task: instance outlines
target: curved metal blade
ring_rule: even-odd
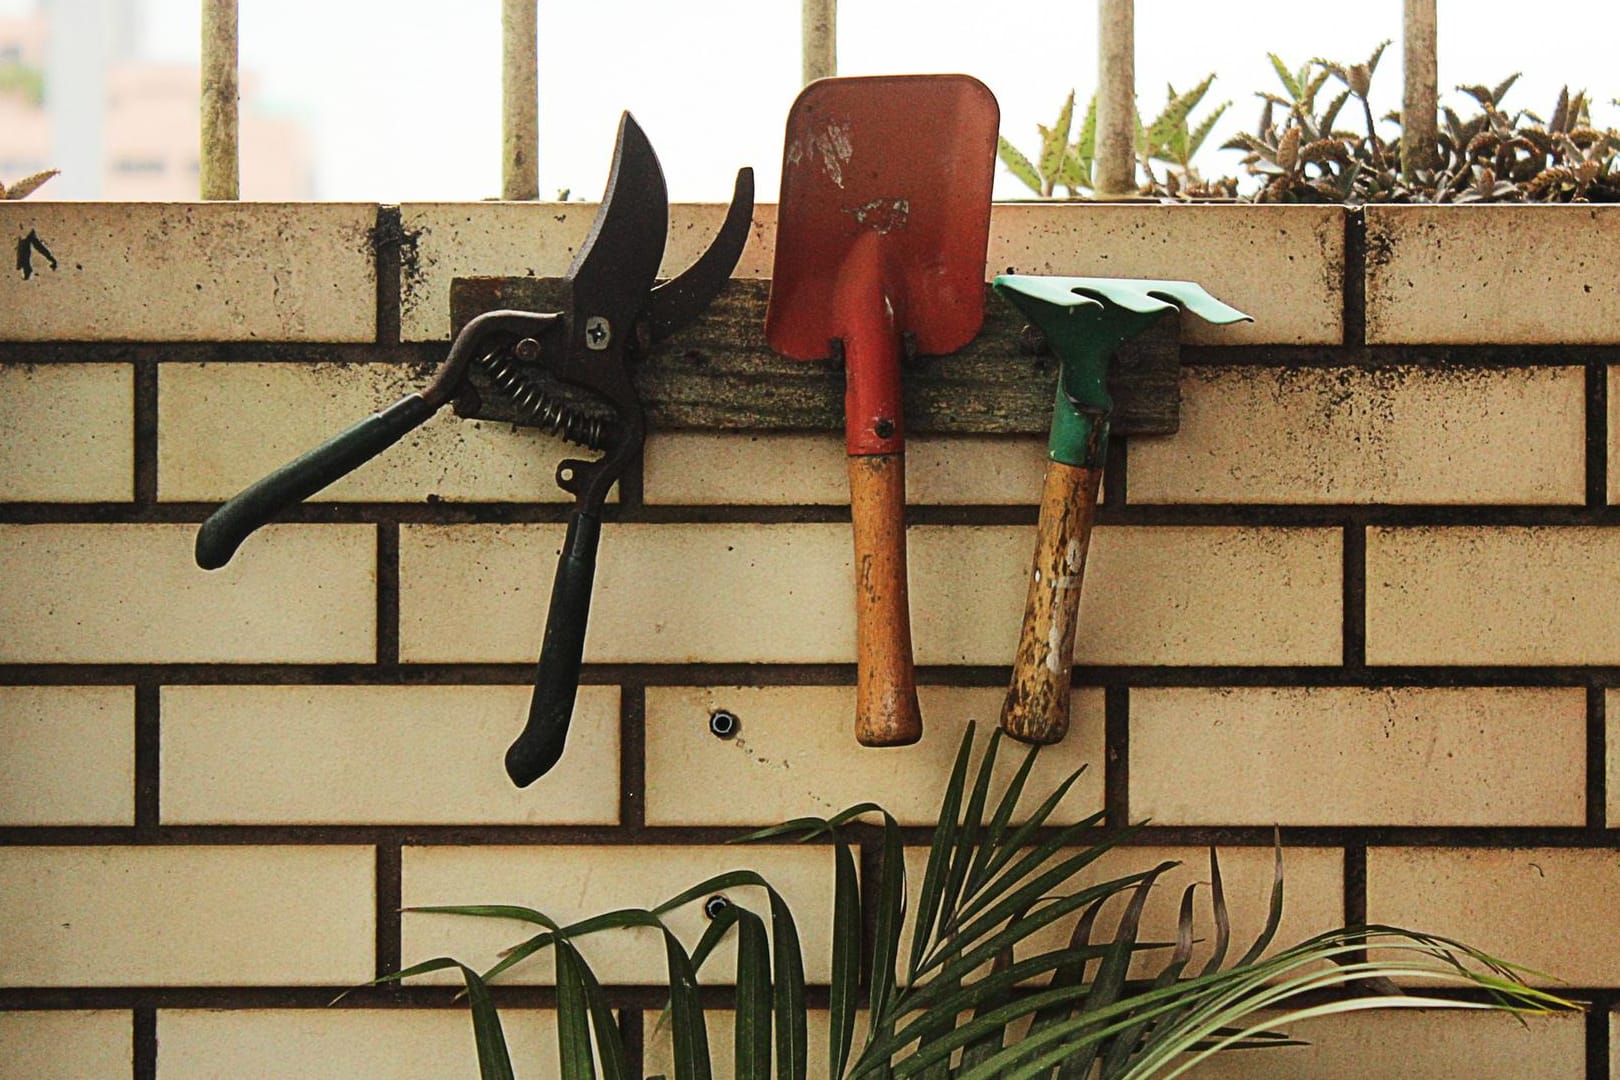
[[[745,167],[738,171],[731,203],[724,221],[707,250],[683,272],[653,289],[646,308],[646,324],[652,341],[658,341],[691,322],[705,310],[729,280],[746,244],[751,226],[754,201],[753,169]]]
[[[565,276],[571,284],[572,312],[570,351],[575,356],[584,355],[588,345],[593,353],[602,349],[611,338],[627,342],[633,322],[645,306],[663,255],[668,226],[667,190],[658,159],[643,131],[628,111],[621,118],[612,165],[603,200],[588,234]]]

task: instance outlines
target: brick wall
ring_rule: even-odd
[[[832,862],[825,847],[722,848],[735,829],[878,798],[910,826],[926,824],[963,724],[994,721],[1016,637],[1043,458],[1040,439],[916,438],[911,448],[911,581],[927,738],[907,751],[855,748],[848,520],[840,435],[657,433],[609,512],[573,742],[556,772],[525,792],[508,785],[499,758],[521,719],[566,504],[551,481],[560,443],[446,415],[251,541],[226,570],[206,575],[190,561],[194,527],[222,498],[411,386],[443,355],[453,276],[561,273],[591,217],[580,205],[138,205],[0,204],[0,235],[43,239],[58,262],[0,280],[0,1076],[465,1076],[473,1052],[464,1014],[440,986],[363,991],[328,1010],[335,992],[441,951],[484,960],[516,936],[502,928],[397,912],[412,903],[524,902],[563,916],[645,901],[746,858],[798,904],[812,979],[822,978]],[[1452,934],[1563,978],[1594,1011],[1530,1023],[1470,1014],[1362,1015],[1318,1027],[1313,1049],[1244,1056],[1203,1076],[1620,1076],[1613,1008],[1620,999],[1620,740],[1607,719],[1620,672],[1620,533],[1613,529],[1611,373],[1620,370],[1619,208],[1231,208],[1004,206],[996,210],[990,270],[1194,278],[1257,319],[1251,327],[1185,327],[1182,432],[1112,447],[1077,656],[1075,730],[1044,762],[1049,775],[1092,764],[1064,813],[1153,822],[1129,857],[1146,863],[1220,843],[1240,930],[1261,921],[1274,823],[1287,845],[1288,937],[1367,918]],[[550,1075],[549,963],[503,989],[520,1074]],[[656,1018],[658,957],[626,939],[590,951],[633,1025]],[[681,267],[707,242],[720,210],[677,207],[668,265]],[[739,275],[768,275],[774,207],[765,206]],[[743,718],[740,737],[717,741],[706,720],[721,705]]]

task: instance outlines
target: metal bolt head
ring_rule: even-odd
[[[733,738],[738,732],[740,725],[740,720],[734,713],[724,709],[718,709],[711,712],[709,719],[709,729],[715,737],[723,739]]]
[[[591,316],[585,322],[585,342],[588,349],[598,351],[606,349],[612,340],[612,326],[604,316]]]
[[[719,917],[731,904],[727,897],[717,894],[707,899],[704,903],[704,913],[711,920]]]
[[[540,343],[535,339],[528,336],[519,340],[513,347],[513,354],[520,362],[531,363],[539,359],[541,352]]]

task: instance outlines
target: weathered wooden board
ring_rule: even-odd
[[[633,375],[652,427],[660,429],[763,430],[843,430],[844,375],[837,361],[793,361],[772,352],[763,336],[768,280],[732,280],[699,321],[646,351]],[[918,357],[905,363],[903,383],[906,423],[912,432],[1012,434],[1048,431],[1057,364],[1019,315],[987,289],[984,328],[970,345],[947,357]],[[1119,434],[1170,434],[1179,426],[1179,339],[1177,318],[1171,314],[1114,356],[1108,384],[1115,403],[1113,430]],[[457,330],[480,312],[498,308],[549,311],[565,306],[560,278],[456,278],[452,284],[452,325]],[[516,422],[518,413],[476,367],[471,379],[478,394],[457,406],[463,416]],[[543,360],[529,372],[543,372]]]

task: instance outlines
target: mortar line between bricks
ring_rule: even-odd
[[[1143,688],[1309,687],[1316,688],[1575,688],[1620,686],[1620,667],[1476,665],[1372,666],[1353,671],[1336,664],[1320,666],[1193,665],[1154,667],[1076,665],[1072,683],[1077,689],[1122,685]],[[409,685],[487,686],[532,685],[533,663],[402,663],[397,670],[385,670],[374,664],[218,664],[214,663],[114,664],[0,664],[0,686],[128,686],[148,678],[165,685],[269,686],[386,686]],[[641,686],[700,687],[751,685],[766,687],[854,686],[855,664],[758,663],[646,664],[587,664],[582,668],[581,685],[600,686],[633,682]],[[1004,687],[1011,674],[1007,665],[921,666],[915,669],[919,685],[958,688]]]
[[[1514,369],[1561,368],[1620,363],[1620,348],[1612,345],[1529,344],[1523,345],[1469,344],[1371,345],[1182,345],[1180,357],[1183,368],[1226,367],[1307,369],[1408,367],[1416,365],[1454,369]]]
[[[152,358],[142,358],[133,365],[133,428],[132,432],[133,492],[135,506],[144,510],[156,506],[158,497],[159,382],[157,361]]]
[[[375,602],[376,606],[376,667],[391,672],[399,668],[400,612],[400,526],[396,523],[381,523],[376,528]]]
[[[377,343],[382,346],[397,346],[400,342],[402,264],[400,246],[405,240],[400,206],[394,205],[380,205],[377,210],[376,224],[373,233],[373,249],[376,283],[376,319]]]
[[[644,1016],[642,1009],[631,1006],[618,1009],[617,1019],[621,1037],[621,1043],[625,1049],[631,1076],[646,1076],[645,1061]]]
[[[1101,527],[1340,528],[1350,522],[1383,527],[1620,527],[1620,505],[1473,506],[1469,505],[1273,504],[1122,504],[1110,496],[1098,507],[1097,520]],[[310,525],[427,524],[469,527],[492,525],[560,525],[566,520],[568,505],[531,503],[456,503],[449,511],[443,503],[303,503],[278,514],[277,523]],[[604,518],[613,524],[676,525],[847,525],[848,506],[609,506]],[[0,524],[147,524],[196,525],[219,507],[217,503],[165,503],[147,506],[118,503],[0,503]],[[1036,508],[1032,505],[914,506],[908,509],[909,526],[1028,527],[1036,523]]]
[[[134,691],[133,825],[136,835],[145,841],[157,838],[161,823],[161,689],[158,679],[149,674],[138,679]]]
[[[149,1006],[136,1006],[132,1011],[132,1080],[157,1080],[157,1055],[158,1049],[156,1008]]]
[[[1608,994],[1596,997],[1584,1018],[1585,1080],[1611,1080],[1611,1006],[1612,1000]]]
[[[1585,486],[1587,506],[1595,510],[1606,508],[1608,503],[1608,368],[1600,363],[1589,363],[1585,371],[1586,436],[1585,447],[1586,459]]]
[[[1586,776],[1585,791],[1587,828],[1603,831],[1608,825],[1607,763],[1608,759],[1606,705],[1606,687],[1592,685],[1587,688],[1586,715]]]
[[[1359,522],[1350,522],[1343,527],[1341,572],[1342,576],[1342,664],[1347,671],[1360,671],[1366,667],[1367,535],[1366,526]]]
[[[375,850],[375,935],[374,976],[379,978],[398,972],[402,962],[402,847],[398,842],[385,840],[377,844]]]
[[[1121,436],[1111,438],[1107,447],[1103,479],[1104,490],[1102,504],[1112,507],[1129,507],[1128,486],[1128,459],[1129,437]]]
[[[207,846],[270,846],[435,847],[456,846],[645,847],[678,849],[683,847],[723,845],[750,831],[780,823],[771,819],[733,824],[665,826],[646,826],[632,830],[610,825],[457,824],[453,825],[165,825],[147,840],[128,827],[68,826],[0,826],[0,847]],[[1616,832],[1577,826],[1494,826],[1284,825],[1280,826],[1284,848],[1311,847],[1432,847],[1525,849],[1538,848],[1613,852]],[[1277,832],[1274,824],[1200,825],[1150,823],[1134,834],[1128,846],[1223,846],[1271,848]],[[900,826],[906,846],[927,847],[933,826],[919,823]],[[851,832],[880,846],[881,830],[861,833],[862,826]],[[1111,827],[1098,827],[1093,834],[1102,837],[1116,831]],[[1056,827],[1040,830],[1042,838],[1056,833]]]
[[[252,364],[279,363],[308,365],[329,363],[360,364],[370,363],[435,367],[443,360],[448,341],[380,344],[376,342],[301,342],[243,340],[118,342],[95,341],[75,342],[57,340],[48,342],[0,342],[0,364],[35,365],[100,363]]]
[[[1343,286],[1343,344],[1349,349],[1362,349],[1366,343],[1366,299],[1367,235],[1365,211],[1360,208],[1347,209],[1345,214]]]
[[[1107,825],[1112,828],[1126,828],[1130,823],[1129,789],[1130,691],[1128,686],[1110,685],[1104,691],[1104,805]]]
[[[33,365],[155,362],[229,364],[383,364],[437,367],[443,360],[449,341],[384,341],[385,326],[379,323],[379,340],[364,342],[328,342],[243,340],[110,342],[93,341],[0,342],[0,364]],[[1471,368],[1533,368],[1620,364],[1620,346],[1609,344],[1573,344],[1548,342],[1506,345],[1492,343],[1396,345],[1303,344],[1181,345],[1180,354],[1183,367],[1370,368],[1413,365]],[[1043,434],[1033,422],[1026,432],[962,431],[953,434]],[[842,424],[813,430],[831,436],[843,432]],[[763,429],[764,433],[805,432],[803,427]],[[760,433],[760,429],[738,430],[739,437]],[[954,433],[917,431],[930,436]]]
[[[1367,847],[1365,843],[1347,843],[1343,852],[1343,917],[1345,926],[1365,925],[1367,921]]]
[[[251,1010],[282,1009],[364,1009],[391,1008],[465,1011],[468,1005],[442,984],[398,987],[319,986],[50,987],[0,988],[0,1011],[65,1011],[123,1009],[152,1012],[169,1009]],[[500,1007],[554,1009],[557,993],[552,986],[499,983],[488,988]],[[659,1012],[667,1002],[668,990],[657,986],[603,986],[610,1008]],[[726,986],[701,986],[697,992],[705,1008],[730,1008],[735,1004],[734,988]],[[826,1009],[829,993],[826,985],[807,985],[805,998],[812,1008]]]
[[[638,832],[645,828],[646,798],[646,693],[644,684],[632,681],[620,683],[619,733],[620,737],[619,787],[619,824],[621,828]]]

